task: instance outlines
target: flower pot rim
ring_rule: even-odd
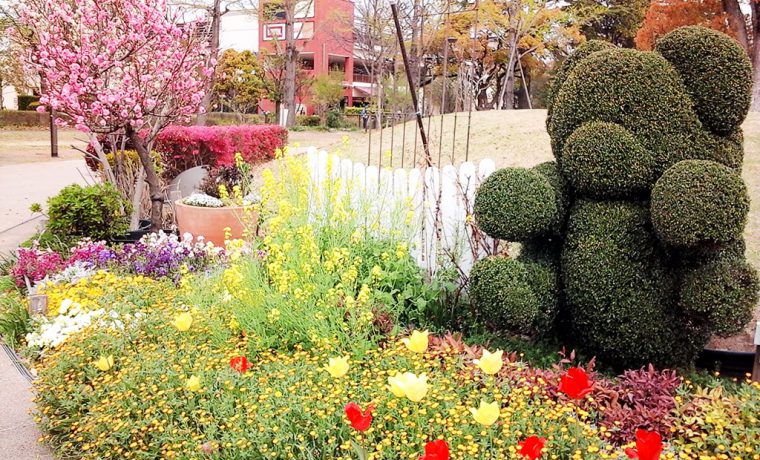
[[[182,201],[186,198],[180,198],[174,202],[176,206],[182,206],[190,208],[198,209],[221,210],[244,209],[248,206],[241,205],[237,205],[231,206],[227,205],[220,207],[198,206],[187,204]]]

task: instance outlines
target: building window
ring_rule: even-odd
[[[264,31],[264,40],[285,40],[285,24],[266,24]]]

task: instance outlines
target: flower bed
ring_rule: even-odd
[[[593,362],[581,364],[571,353],[546,370],[529,366],[517,354],[465,343],[459,335],[427,333],[424,327],[435,327],[431,314],[441,302],[441,289],[427,281],[409,253],[409,229],[401,218],[387,214],[383,227],[346,211],[345,200],[357,200],[357,195],[326,187],[324,211],[316,212],[303,165],[286,159],[282,180],[266,173],[262,207],[264,238],[252,242],[232,241],[219,254],[207,246],[154,235],[130,250],[86,242],[75,248],[65,271],[50,274],[36,288],[50,297],[50,317],[34,320],[24,351],[37,370],[37,420],[61,456],[86,459],[119,458],[424,459],[519,458],[584,459],[661,458],[708,459],[760,459],[760,385],[710,379],[700,386],[670,371],[633,370],[615,378],[595,371]]]

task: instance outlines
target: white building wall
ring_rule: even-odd
[[[2,96],[3,103],[1,108],[8,110],[18,110],[18,102],[16,89],[12,86],[6,86],[2,88]]]
[[[241,10],[232,10],[222,16],[220,27],[220,46],[221,50],[232,49],[239,51],[243,51],[247,50],[257,53],[259,49],[259,26],[257,18],[253,11]]]

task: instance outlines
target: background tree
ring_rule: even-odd
[[[316,76],[312,81],[310,86],[311,94],[311,101],[316,105],[317,113],[321,119],[323,125],[326,125],[326,116],[328,111],[338,105],[343,97],[343,72],[330,72],[329,74]]]
[[[651,2],[641,26],[636,35],[635,39],[636,47],[643,50],[652,50],[658,38],[679,27],[689,25],[698,25],[714,29],[737,38],[737,31],[732,27],[725,9],[723,0],[657,0]]]
[[[268,96],[271,84],[267,78],[259,57],[247,50],[240,52],[230,49],[222,54],[216,66],[215,73],[214,93],[220,102],[228,106],[240,115],[241,121],[243,120],[242,114],[255,112],[258,104],[261,99]]]
[[[196,34],[192,23],[181,23],[181,9],[168,7],[164,0],[114,0],[107,2],[88,0],[65,2],[54,0],[26,0],[15,5],[20,20],[14,34],[28,45],[27,65],[40,74],[44,90],[40,100],[41,108],[55,110],[78,129],[90,134],[90,140],[110,180],[115,181],[97,134],[121,134],[129,138],[138,152],[150,193],[152,226],[156,230],[161,223],[164,196],[150,151],[155,138],[164,127],[195,114],[203,97],[207,78],[213,70],[207,67],[208,51],[205,41]],[[143,188],[139,179],[136,190]]]
[[[649,0],[569,0],[566,8],[577,17],[581,25],[581,31],[587,39],[596,39],[608,41],[620,47],[632,48],[635,44],[634,39],[649,6]]]

